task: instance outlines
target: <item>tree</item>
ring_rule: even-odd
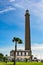
[[[31,55],[31,61],[33,59],[33,55]]]
[[[37,59],[37,57],[34,57],[34,59]]]
[[[7,63],[8,59],[7,57],[8,57],[7,53],[3,58],[3,61]]]
[[[0,61],[2,61],[4,56],[1,52],[0,55]]]
[[[16,37],[14,37],[12,41],[15,42],[15,47],[14,58],[14,65],[15,65],[16,61],[15,62],[16,57],[17,45],[17,43],[21,44],[22,42],[22,40],[20,38]]]
[[[1,53],[0,54],[0,58],[3,58],[4,55]]]
[[[26,57],[25,59],[26,63],[28,59]]]
[[[6,58],[7,57],[3,57],[3,61],[5,62]]]
[[[6,58],[5,60],[6,64],[8,60],[8,55],[6,53],[5,58]]]

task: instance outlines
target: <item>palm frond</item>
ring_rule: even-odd
[[[20,43],[18,44],[22,44],[22,40],[20,38],[16,37],[14,37],[12,41],[15,42],[13,41]]]
[[[19,44],[22,44],[22,40],[20,38],[18,41]]]

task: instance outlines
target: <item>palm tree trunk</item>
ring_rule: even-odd
[[[14,65],[16,65],[16,56],[17,46],[17,42],[15,42],[15,47],[14,58]]]

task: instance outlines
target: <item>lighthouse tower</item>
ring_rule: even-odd
[[[25,50],[30,50],[31,52],[31,47],[30,36],[30,15],[28,10],[26,10],[25,17]]]

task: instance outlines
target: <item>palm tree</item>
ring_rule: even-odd
[[[16,61],[15,63],[16,55],[17,47],[17,43],[21,44],[22,42],[22,40],[20,38],[16,37],[14,37],[12,41],[15,42],[15,47],[14,58],[14,65],[15,65]]]

